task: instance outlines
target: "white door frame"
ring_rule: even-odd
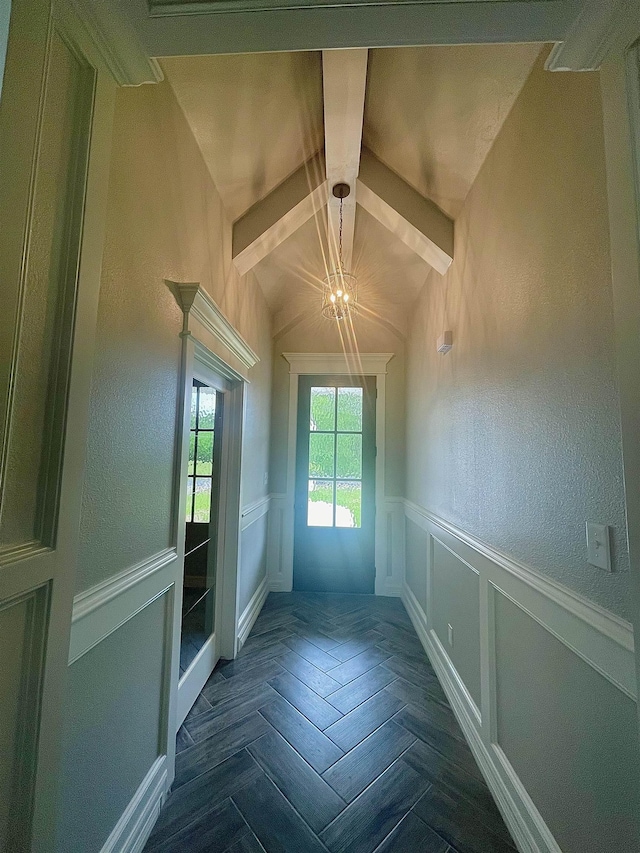
[[[237,542],[226,538],[226,518],[234,514],[233,500],[235,492],[234,482],[239,472],[239,460],[233,455],[234,447],[229,433],[227,416],[232,422],[234,418],[233,405],[242,405],[242,398],[232,393],[241,380],[231,383],[219,374],[202,348],[186,337],[183,343],[184,347],[183,362],[186,368],[183,378],[184,388],[181,397],[184,402],[180,453],[181,469],[179,479],[181,500],[178,504],[177,537],[178,565],[184,578],[185,541],[186,521],[185,502],[189,445],[191,400],[193,392],[193,380],[197,379],[223,395],[223,413],[220,478],[217,519],[214,632],[206,641],[178,682],[176,729],[181,725],[198,696],[220,657],[224,637],[228,646],[229,635],[233,629],[222,606],[222,586],[225,578],[224,561],[233,565],[237,560]],[[183,584],[177,584],[175,595],[175,619],[182,623],[181,613],[183,592]]]
[[[293,565],[295,505],[295,476],[297,443],[298,383],[300,375],[339,375],[374,376],[376,380],[376,474],[375,497],[376,512],[375,527],[375,595],[386,595],[386,575],[382,568],[387,550],[387,533],[386,520],[382,510],[385,497],[385,392],[387,365],[394,353],[362,353],[355,355],[343,353],[282,353],[290,366],[287,473],[287,489],[285,500],[282,536],[281,560],[276,577],[272,579],[276,588],[282,591],[291,591],[293,584]]]
[[[638,380],[638,367],[640,361],[640,6],[636,3],[619,2],[614,27],[609,29],[606,45],[608,52],[600,71],[602,94],[607,177],[617,373],[619,392],[629,554],[630,558],[632,619],[636,638],[640,636],[640,481],[640,384]],[[640,688],[640,655],[636,644],[636,665],[637,683]],[[602,40],[597,47],[602,50]]]
[[[209,295],[198,285],[167,282],[183,308],[184,316],[179,409],[174,480],[172,537],[177,549],[174,605],[171,642],[167,737],[166,747],[170,785],[175,773],[175,735],[218,659],[234,659],[238,646],[238,572],[240,556],[242,443],[245,393],[248,369],[258,361],[257,356],[219,310]],[[224,393],[221,483],[219,499],[216,585],[215,630],[187,670],[187,679],[179,685],[179,672],[186,519],[186,495],[192,385],[194,376]]]

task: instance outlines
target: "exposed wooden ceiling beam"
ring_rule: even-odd
[[[255,204],[233,224],[232,254],[234,263],[241,276],[245,274],[326,205],[327,201],[327,185],[324,164],[320,156],[316,156],[305,164],[263,199]]]
[[[442,275],[447,271],[453,259],[454,237],[454,223],[431,201],[421,195],[381,162],[368,149],[363,149],[357,186],[357,200],[362,207]]]
[[[333,255],[337,245],[340,202],[331,192],[333,186],[338,183],[347,183],[351,189],[350,195],[344,200],[343,217],[343,258],[346,269],[350,269],[352,256],[356,206],[356,187],[361,151],[368,52],[366,48],[345,50],[326,50],[322,53],[326,174],[329,194],[328,211],[329,237]]]

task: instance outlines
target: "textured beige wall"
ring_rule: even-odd
[[[444,279],[432,274],[415,309],[408,347],[407,390],[407,497],[496,548],[558,580],[618,614],[627,615],[628,575],[618,407],[614,360],[612,302],[600,92],[597,74],[549,74],[538,63],[520,94],[474,184],[456,224],[455,261]],[[613,574],[607,574],[586,563],[585,520],[609,524],[613,530]],[[436,355],[436,340],[444,328],[453,330],[454,348],[447,356]]]
[[[282,356],[282,352],[304,352],[335,353],[344,352],[343,344],[335,323],[322,318],[318,309],[317,314],[293,329],[287,334],[279,337],[274,341],[270,474],[271,492],[282,494],[286,493],[288,458],[289,364]],[[354,320],[355,338],[359,352],[392,352],[394,356],[387,366],[386,394],[385,492],[387,496],[401,496],[404,492],[405,392],[405,343],[395,334],[363,318]],[[347,347],[350,352],[353,348],[352,343]]]
[[[86,478],[83,493],[77,587],[81,591],[168,547],[171,543],[171,506],[180,364],[182,313],[164,280],[200,282],[262,359],[250,373],[246,394],[246,417],[243,452],[243,500],[252,502],[267,492],[263,479],[268,464],[271,367],[270,319],[262,293],[252,277],[240,282],[230,262],[230,224],[195,141],[167,83],[117,91],[107,222],[91,402]],[[160,690],[166,617],[163,606],[152,604],[72,666],[68,699],[69,726],[65,749],[60,851],[98,851],[158,753]],[[250,598],[249,584],[258,582],[250,564],[246,580],[241,566],[240,584]]]
[[[168,84],[118,91],[109,195],[109,211],[101,290],[89,436],[87,473],[84,491],[77,589],[82,590],[170,545],[172,469],[174,452],[182,314],[164,280],[201,282],[262,360],[251,372],[247,396],[243,501],[253,501],[267,492],[263,482],[268,460],[271,365],[270,319],[262,293],[251,277],[241,283],[230,261],[231,227],[196,143]]]

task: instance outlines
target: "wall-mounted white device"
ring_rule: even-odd
[[[443,354],[449,352],[452,348],[453,343],[452,340],[452,331],[444,331],[438,339],[437,344],[437,352]]]
[[[608,572],[612,571],[611,563],[610,544],[610,531],[608,526],[604,525],[587,522],[586,526],[587,542],[587,561],[591,564]]]

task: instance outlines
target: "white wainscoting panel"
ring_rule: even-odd
[[[272,494],[269,513],[268,530],[267,577],[270,591],[279,592],[287,592],[292,590],[292,577],[288,567],[293,565],[293,503],[287,494]]]
[[[383,523],[376,524],[377,534],[381,539],[376,550],[376,576],[375,591],[377,595],[401,597],[403,590],[405,550],[404,519],[404,499],[397,497],[384,497],[381,507],[377,507],[377,512],[383,514]]]
[[[168,548],[119,573],[75,596],[73,610],[69,657],[69,665],[118,628],[159,595],[165,592],[176,581],[177,562],[176,548]]]
[[[141,853],[150,835],[166,796],[167,784],[167,756],[161,755],[154,763],[99,853]]]
[[[636,697],[633,632],[630,624],[572,591],[496,551],[409,501],[403,502],[406,519],[426,533],[426,545],[407,554],[407,560],[419,561],[426,576],[426,609],[405,580],[402,598],[422,643],[434,667],[473,752],[519,849],[525,853],[568,853],[583,848],[583,842],[574,841],[569,819],[554,807],[553,800],[561,805],[565,791],[550,792],[548,783],[545,796],[534,799],[514,768],[514,758],[505,753],[511,748],[521,763],[530,745],[531,731],[518,742],[518,697],[498,692],[500,658],[496,653],[496,638],[503,625],[497,624],[496,595],[515,604],[524,620],[532,619],[538,633],[531,629],[532,636],[548,637],[560,642],[569,652],[563,654],[564,666],[572,660],[570,680],[565,674],[556,691],[553,679],[554,660],[541,650],[538,659],[535,650],[527,650],[552,695],[540,695],[536,701],[543,705],[553,704],[564,725],[569,717],[577,727],[584,727],[585,737],[594,736],[593,715],[581,719],[581,705],[573,700],[587,682],[585,673],[593,672],[600,694],[591,701],[610,702],[609,713],[630,729],[615,735],[633,751],[638,732],[629,705]],[[435,629],[436,613],[441,623],[448,604],[439,600],[433,584],[434,560],[441,560],[444,553],[452,554],[479,576],[480,664],[480,708],[476,704],[454,663],[454,650]],[[590,745],[585,741],[581,761],[582,778],[575,777],[576,788],[608,773],[613,790],[617,784],[618,767],[606,766],[606,760],[590,761]],[[577,768],[575,755],[562,756],[560,747],[550,758],[563,773]],[[502,629],[500,654],[525,655],[515,640],[506,643]],[[562,849],[540,811],[565,834]],[[508,724],[509,744],[501,743],[503,717]],[[547,748],[544,732],[539,732],[538,754]],[[420,566],[407,568],[407,578],[419,576]],[[633,769],[628,774],[631,786],[638,785]],[[454,644],[456,631],[465,631],[465,624],[454,625]],[[627,791],[629,804],[637,792]]]
[[[267,519],[267,566],[265,576],[256,589],[238,619],[237,630],[237,644],[238,650],[242,647],[262,609],[270,590],[269,569],[269,559],[268,552],[270,515]],[[272,496],[268,495],[251,504],[245,506],[241,512],[241,531],[244,532],[270,512],[272,501]]]

